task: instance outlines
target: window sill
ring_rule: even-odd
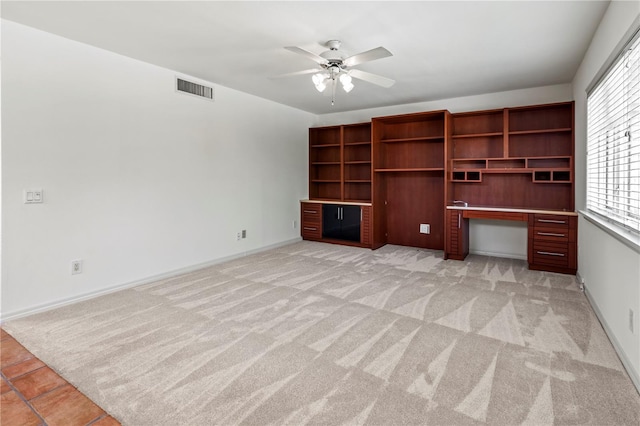
[[[585,210],[580,210],[579,212],[584,218],[632,249],[640,254],[640,237],[629,232],[611,223],[592,213]]]

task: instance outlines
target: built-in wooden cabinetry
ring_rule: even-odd
[[[469,252],[469,219],[517,220],[528,223],[528,261],[530,268],[575,274],[577,263],[577,220],[574,211],[574,102],[457,113],[436,111],[374,118],[368,123],[313,128],[309,129],[309,196],[311,201],[361,205],[361,241],[354,244],[374,248],[394,244],[442,250],[445,258],[463,260]],[[302,207],[302,234],[305,239],[324,240],[322,234],[322,208],[313,202],[303,202]]]
[[[447,149],[448,167],[447,190],[447,204],[461,206],[468,205],[470,209],[448,209],[447,237],[444,258],[464,259],[468,251],[468,219],[480,219],[515,220],[528,222],[528,262],[530,268],[569,273],[575,273],[577,266],[577,220],[574,214],[574,102],[451,114],[450,143]],[[552,227],[561,227],[563,232],[554,232],[541,225],[538,220],[554,220],[558,223],[545,222]],[[555,211],[560,213],[553,219],[546,217]],[[544,210],[546,215],[535,213]]]
[[[372,178],[371,122],[354,124],[309,128],[309,201],[301,204],[301,232],[304,239],[330,242],[367,247],[371,247],[372,223],[371,204]],[[341,223],[346,211],[348,218],[356,214],[360,219],[360,241],[354,241],[353,232],[349,232],[349,237],[341,238],[329,230],[329,225],[325,226],[327,232],[323,232],[323,219],[331,219],[327,217],[323,218],[323,205],[332,205],[331,209],[324,208],[327,214],[337,215],[334,219]],[[354,208],[359,210],[354,213]]]
[[[372,122],[373,178],[373,247],[376,248],[388,243],[441,250],[444,246],[445,168],[445,149],[447,137],[446,127],[449,113],[445,111],[432,112],[373,118]],[[429,233],[420,233],[420,224],[429,225]]]
[[[361,123],[357,124],[314,128],[309,129],[309,199],[336,201],[371,202],[371,123]]]
[[[546,209],[566,211],[574,211],[574,165],[573,102],[565,103],[451,114],[451,142],[448,148],[449,169],[448,180],[449,203],[461,199],[471,205]]]
[[[464,260],[469,252],[469,241],[468,237],[469,233],[469,222],[463,219],[463,210],[447,210],[446,217],[447,228],[446,237],[446,254],[448,258],[456,260]]]
[[[309,200],[301,202],[301,234],[304,239],[309,240],[343,244],[371,248],[371,205],[350,203],[339,203],[337,204],[326,201],[313,201]],[[344,233],[344,237],[335,232],[335,225],[330,225],[333,229],[325,228],[324,224],[330,223],[330,219],[336,219],[338,223],[346,219],[350,219],[349,227],[352,228]],[[358,236],[354,236],[353,222],[359,223],[357,232]],[[333,214],[332,218],[324,216]]]
[[[530,269],[543,270],[575,274],[577,267],[577,215],[542,214],[537,213],[529,215],[528,234],[528,260]]]

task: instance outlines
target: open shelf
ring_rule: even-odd
[[[452,166],[454,170],[459,169],[485,169],[487,164],[487,159],[454,159],[452,162]]]
[[[503,128],[504,114],[502,109],[498,110],[482,111],[456,114],[451,119],[452,138],[482,137],[495,136],[502,136],[503,132]]]
[[[502,158],[504,153],[504,144],[502,134],[491,136],[478,136],[459,138],[455,138],[452,140],[453,148],[453,159],[462,159],[467,158],[471,159],[484,158]]]
[[[573,105],[570,103],[562,103],[558,104],[540,105],[514,108],[508,109],[508,132],[511,134],[526,134],[554,132],[571,132],[573,128]]]
[[[445,136],[440,135],[436,136],[414,137],[409,138],[405,138],[383,139],[379,141],[382,143],[404,143],[417,142],[434,141],[443,140]]]
[[[553,169],[557,168],[568,169],[571,167],[571,157],[539,157],[535,158],[527,158],[527,167],[533,169],[539,168],[548,169]]]
[[[444,168],[382,168],[380,169],[375,169],[374,172],[379,173],[386,173],[407,172],[431,172],[444,171]]]
[[[508,158],[504,159],[487,159],[487,165],[488,169],[522,169],[526,168],[526,159],[522,158]]]
[[[364,141],[366,142],[346,142],[345,141],[344,146],[358,146],[363,145],[370,146],[372,142],[368,141]]]
[[[459,182],[481,182],[482,176],[481,172],[477,171],[452,171],[452,180]]]
[[[535,183],[570,183],[572,182],[570,170],[538,170],[533,172],[533,177],[532,181]]]

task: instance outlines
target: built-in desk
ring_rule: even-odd
[[[530,269],[572,274],[576,274],[577,266],[577,213],[572,212],[549,210],[467,206],[447,206],[446,215],[446,223],[447,235],[445,245],[445,259],[464,260],[469,251],[469,219],[507,220],[527,222],[528,228],[527,258]]]

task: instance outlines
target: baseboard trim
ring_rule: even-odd
[[[269,250],[281,247],[301,241],[302,237],[298,237],[292,239],[227,256],[173,270],[141,279],[125,283],[117,284],[113,286],[67,298],[60,299],[47,303],[9,313],[0,317],[0,325],[4,322],[26,317],[68,305],[137,286],[169,278],[191,272],[211,266]]]
[[[608,325],[597,304],[590,294],[586,285],[584,289],[586,297],[603,327],[617,354],[638,392],[640,394],[640,376],[626,355],[614,334]]]

